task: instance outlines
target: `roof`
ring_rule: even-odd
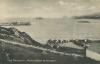
[[[91,43],[89,44],[90,46],[89,45],[88,50],[90,50],[100,54],[100,43]]]
[[[69,43],[65,43],[59,46],[61,46],[68,47],[78,49],[83,49],[83,48],[77,45],[72,42],[67,42]]]

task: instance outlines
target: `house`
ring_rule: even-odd
[[[86,49],[86,57],[93,59],[97,61],[100,61],[100,43],[89,43],[90,46]]]

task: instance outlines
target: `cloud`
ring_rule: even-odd
[[[43,6],[42,8],[43,10],[52,11],[54,10],[54,7],[50,6]]]
[[[8,17],[6,16],[11,17],[21,16],[24,17],[33,17],[38,16],[51,17],[66,16],[81,15],[94,13],[99,12],[100,8],[99,4],[98,4],[100,1],[98,0],[95,1],[91,0],[83,0],[85,1],[81,0],[43,0],[45,1],[41,0],[0,0],[0,15],[1,13],[0,17],[6,17],[4,16]]]
[[[64,2],[65,1],[58,1],[58,4],[63,5],[69,4]]]

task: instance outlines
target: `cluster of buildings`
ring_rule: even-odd
[[[76,52],[80,50],[83,50],[79,52],[82,52],[84,56],[95,60],[98,61],[100,61],[100,42],[93,41],[88,39],[82,39],[84,40],[79,39],[73,40],[51,40],[51,39],[47,41],[47,44],[52,47],[57,46],[56,48],[62,47],[66,47],[67,50],[67,48],[70,49],[66,51],[72,51]],[[76,49],[76,50],[75,51],[75,49]]]

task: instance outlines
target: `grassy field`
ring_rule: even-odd
[[[33,48],[29,48],[21,46],[8,43],[2,42],[0,42],[0,64],[100,64],[100,62],[97,62],[88,58],[84,57],[79,57],[71,56],[63,55],[55,53],[50,52],[37,49]]]

